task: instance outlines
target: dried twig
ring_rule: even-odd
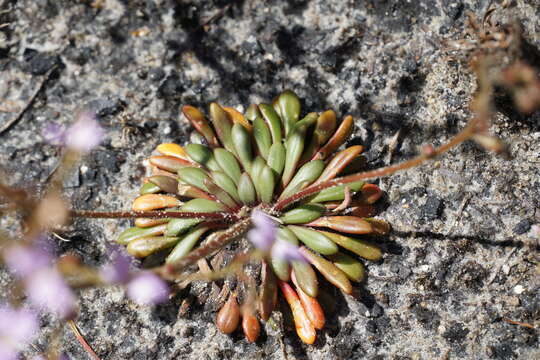
[[[505,317],[501,319],[510,324],[517,325],[532,329],[536,329],[536,327],[534,325],[527,323],[515,321]]]
[[[45,85],[50,78],[51,74],[58,66],[53,66],[41,79],[36,90],[32,95],[26,104],[13,119],[10,120],[0,128],[0,135],[1,135],[22,119],[23,116],[32,106],[40,92],[45,89]]]
[[[70,320],[69,319],[68,324],[70,327],[76,338],[91,358],[93,360],[101,360],[97,354],[96,354],[92,348],[84,338],[77,327],[74,321]]]

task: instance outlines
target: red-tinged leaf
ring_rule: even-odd
[[[216,325],[219,331],[225,334],[229,334],[235,331],[240,321],[240,309],[236,299],[235,295],[231,294],[228,300],[225,304],[219,311],[216,318]]]
[[[322,217],[306,225],[316,227],[324,227],[329,228],[336,231],[353,234],[368,234],[373,232],[373,228],[369,222],[361,218],[353,216],[330,216],[326,217]]]
[[[329,232],[323,231],[319,231],[331,240],[340,246],[366,259],[376,261],[382,258],[382,253],[380,249],[376,246],[362,239],[351,238],[340,234]]]
[[[377,185],[368,183],[363,186],[361,190],[361,195],[359,199],[360,202],[366,204],[372,204],[379,200],[383,194],[383,192]]]
[[[300,287],[296,281],[296,277],[294,271],[291,274],[291,278],[296,288],[297,293],[299,297],[305,312],[307,316],[313,325],[315,329],[321,330],[324,326],[325,322],[325,316],[322,308],[317,299],[306,294]]]
[[[223,109],[229,116],[232,119],[233,123],[237,123],[242,125],[247,130],[251,133],[252,131],[252,126],[249,122],[244,116],[244,115],[235,109],[231,107],[223,107]]]
[[[307,344],[313,344],[316,339],[316,332],[315,328],[307,316],[299,298],[297,294],[291,286],[287,283],[282,281],[278,281],[281,290],[285,298],[291,309],[296,330],[298,335],[303,342]]]
[[[132,211],[147,211],[166,208],[174,207],[179,205],[182,203],[176,198],[168,195],[158,194],[147,194],[139,196],[135,199],[132,205]]]
[[[208,143],[209,147],[219,147],[220,144],[216,136],[214,131],[204,116],[199,110],[194,107],[185,105],[182,109],[182,112],[191,123],[196,130],[205,138]]]
[[[134,223],[136,227],[142,228],[146,228],[162,224],[168,223],[170,219],[161,219],[141,218],[137,218]]]
[[[260,334],[260,325],[259,321],[253,312],[247,307],[242,313],[242,328],[245,336],[247,340],[251,343],[255,342],[258,338]]]
[[[337,267],[331,262],[320,256],[312,252],[305,247],[301,247],[300,251],[304,256],[312,265],[316,267],[319,272],[331,283],[347,294],[352,294],[352,286],[346,274]]]
[[[326,165],[325,169],[321,175],[313,184],[314,185],[330,180],[334,178],[352,161],[363,151],[363,147],[360,145],[356,145],[348,148],[340,152],[334,156],[330,162]]]
[[[201,198],[209,200],[216,201],[217,197],[202,190],[194,186],[185,184],[179,184],[178,187],[177,192],[178,196],[190,198]]]
[[[190,159],[183,147],[177,144],[173,143],[163,143],[159,145],[158,145],[156,149],[156,151],[165,156],[171,156],[179,158],[188,161],[190,161]]]
[[[322,159],[323,160],[329,156],[346,141],[352,132],[354,124],[352,116],[348,115],[344,119],[336,131],[333,135],[328,141],[315,155],[312,160]]]
[[[190,161],[184,160],[176,157],[170,156],[157,155],[155,156],[151,156],[149,160],[151,164],[163,170],[175,173],[179,170],[183,168],[188,167],[199,166],[194,164],[194,163]]]
[[[374,216],[376,213],[376,208],[372,205],[358,205],[360,206],[356,206],[352,207],[352,212],[351,210],[350,215],[359,217],[364,218]]]
[[[268,321],[277,303],[277,285],[276,278],[272,270],[267,262],[263,261],[262,265],[261,274],[261,292],[259,298],[259,312],[261,317],[264,321]]]

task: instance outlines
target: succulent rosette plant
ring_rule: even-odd
[[[256,341],[260,331],[259,318],[266,322],[274,311],[279,291],[290,306],[298,335],[304,343],[312,344],[316,338],[316,330],[324,328],[325,315],[317,299],[319,292],[317,271],[325,279],[348,295],[354,291],[352,283],[364,280],[364,266],[358,257],[375,261],[381,259],[381,250],[365,238],[388,233],[390,227],[385,221],[375,218],[375,204],[383,193],[376,185],[360,181],[340,182],[338,176],[356,173],[364,166],[363,147],[356,145],[339,150],[351,134],[354,124],[351,115],[338,122],[334,110],[302,115],[300,101],[293,91],[284,91],[270,104],[251,105],[244,114],[232,108],[212,103],[209,110],[210,122],[196,107],[184,106],[181,110],[200,135],[201,142],[183,146],[168,143],[159,145],[148,161],[151,175],[145,178],[138,197],[133,201],[132,210],[142,213],[159,212],[159,217],[135,219],[135,226],[124,231],[117,240],[133,257],[144,258],[156,253],[165,254],[162,270],[188,272],[186,259],[195,260],[212,255],[235,239],[247,237],[255,249],[249,261],[259,263],[260,277],[255,279],[238,275],[237,280],[252,291],[233,291],[217,315],[217,327],[224,333],[234,332],[241,322],[247,341]],[[250,249],[240,249],[244,253]]]

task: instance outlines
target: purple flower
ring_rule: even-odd
[[[24,278],[37,271],[42,268],[49,266],[51,263],[51,258],[48,252],[35,246],[32,247],[17,245],[5,249],[3,254],[4,260],[8,268],[17,276],[21,278]]]
[[[43,268],[27,276],[24,282],[27,295],[33,304],[52,313],[64,319],[71,319],[76,313],[76,299],[70,287],[65,283],[64,279],[56,269],[52,268]]]
[[[169,291],[168,287],[164,281],[156,275],[150,272],[145,271],[137,274],[127,285],[127,293],[130,298],[137,303],[143,305],[150,305],[164,302],[168,299]]]
[[[112,261],[108,264],[103,267],[101,271],[101,276],[104,281],[110,284],[125,284],[129,281],[130,277],[130,266],[132,262],[132,257],[124,251],[119,249],[115,250],[112,250]]]
[[[276,233],[277,229],[276,222],[270,217],[263,212],[259,210],[254,210],[251,216],[251,220],[255,227],[249,231],[247,235],[248,239],[252,242],[255,247],[265,252],[269,251],[276,238]]]
[[[272,247],[271,254],[273,258],[282,259],[288,261],[306,261],[304,257],[300,252],[298,247],[286,241],[278,239]]]
[[[104,135],[104,129],[98,124],[93,113],[87,112],[80,113],[76,122],[66,131],[65,138],[65,145],[69,148],[73,150],[85,153],[88,152],[100,144]]]
[[[65,141],[65,136],[66,130],[64,126],[56,123],[49,122],[42,131],[42,135],[45,141],[50,144],[58,146],[64,145]]]
[[[22,280],[28,297],[33,304],[42,309],[45,309],[63,318],[71,318],[76,313],[76,299],[69,286],[65,283],[64,279],[61,275],[55,268],[51,267],[52,260],[50,254],[45,250],[34,245],[28,246],[15,245],[5,250],[3,255],[6,264],[11,271]]]
[[[0,359],[5,360],[13,360],[17,359],[17,354],[20,349],[21,348],[33,339],[39,327],[38,321],[36,315],[30,311],[25,309],[14,309],[7,305],[0,305]]]
[[[43,130],[42,135],[47,142],[53,145],[59,145],[66,146],[72,150],[84,153],[88,152],[100,144],[104,135],[104,130],[98,123],[92,113],[86,111],[80,113],[77,117],[77,121],[66,130],[62,125],[51,123],[47,124]]]

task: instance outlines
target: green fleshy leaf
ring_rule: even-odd
[[[276,183],[274,171],[268,166],[264,166],[260,173],[258,180],[261,201],[267,204],[271,202],[273,198],[273,194]]]
[[[344,248],[366,259],[376,261],[382,257],[382,253],[380,249],[376,246],[362,239],[353,238],[349,237],[343,235],[330,232],[323,231],[319,231],[332,241]]]
[[[154,194],[160,192],[161,190],[161,188],[155,184],[151,182],[144,183],[141,187],[139,191],[140,195],[150,194]]]
[[[340,289],[345,293],[350,294],[352,293],[352,286],[347,276],[344,272],[331,262],[319,255],[311,251],[304,247],[299,250],[309,262],[332,284]]]
[[[257,196],[260,200],[260,193],[261,195],[260,186],[261,185],[260,176],[261,172],[266,165],[265,161],[261,156],[257,156],[253,162],[252,164],[251,171],[248,171],[252,180],[256,190]]]
[[[304,119],[297,123],[294,128],[290,133],[286,140],[286,152],[285,163],[282,180],[282,184],[286,186],[294,175],[303,151],[304,149],[306,133],[307,129],[312,122],[316,120],[316,113],[309,113]]]
[[[238,195],[243,204],[251,205],[256,202],[256,191],[252,181],[250,177],[247,173],[243,173],[239,180],[238,189]]]
[[[235,183],[228,175],[223,172],[218,171],[214,171],[209,175],[211,175],[213,182],[228,193],[235,201],[240,201],[237,191],[237,187]]]
[[[272,145],[272,139],[269,127],[263,119],[262,117],[257,117],[253,123],[253,136],[258,149],[261,156],[266,159],[269,155],[270,148]]]
[[[241,175],[241,169],[239,164],[235,156],[230,152],[225,149],[221,148],[215,148],[214,151],[214,156],[219,165],[226,174],[227,174],[237,185]]]
[[[317,193],[314,197],[309,200],[312,202],[319,202],[336,201],[340,201],[344,200],[345,196],[344,190],[347,185],[352,193],[362,190],[360,189],[366,184],[362,181],[355,182],[349,183],[345,185],[339,185],[332,187],[324,189]]]
[[[217,202],[210,200],[201,198],[197,198],[186,202],[181,207],[181,211],[186,212],[220,212],[225,210],[225,207],[221,204]]]
[[[204,220],[198,219],[180,218],[176,218],[170,220],[167,225],[167,228],[165,232],[165,236],[177,236],[182,233],[186,231],[192,227],[202,222]]]
[[[298,285],[306,294],[312,297],[317,297],[318,293],[318,282],[316,274],[312,267],[309,263],[302,261],[293,261],[292,265]]]
[[[321,160],[317,160],[306,163],[296,172],[296,174],[294,177],[283,191],[280,197],[280,200],[288,197],[292,195],[300,190],[304,188],[316,180],[320,175],[324,169],[324,162]]]
[[[233,153],[235,153],[234,143],[233,142],[231,133],[233,124],[228,115],[221,106],[216,103],[210,103],[210,116],[218,137],[221,142],[226,149]]]
[[[274,273],[280,280],[285,281],[289,281],[290,279],[290,267],[289,263],[285,260],[272,257],[270,260],[270,263],[272,267]]]
[[[257,105],[253,104],[251,104],[247,109],[244,115],[245,115],[246,118],[251,121],[254,122],[257,117],[262,117],[262,116]]]
[[[251,138],[249,133],[243,125],[237,123],[232,126],[232,137],[236,152],[240,161],[244,168],[244,169],[249,170],[253,158],[252,149]]]
[[[297,207],[284,213],[279,219],[285,224],[301,224],[308,223],[320,217],[326,210],[325,206],[318,204],[305,204]]]
[[[260,111],[268,126],[270,130],[272,138],[272,143],[280,143],[282,140],[282,133],[281,120],[279,116],[275,111],[271,105],[265,104],[260,104],[259,107]]]
[[[281,177],[285,165],[286,151],[284,145],[281,143],[274,143],[270,148],[267,161],[269,166],[272,168],[277,176]]]
[[[149,182],[154,184],[158,186],[161,190],[167,193],[171,193],[174,194],[177,192],[178,188],[178,181],[175,179],[169,176],[161,175],[155,175],[148,178]]]
[[[187,153],[191,159],[200,164],[205,166],[209,169],[215,171],[222,170],[217,162],[214,157],[211,149],[204,145],[198,144],[187,144],[184,148]]]
[[[349,255],[339,252],[328,256],[328,259],[333,262],[335,266],[345,273],[349,279],[353,281],[360,282],[364,279],[365,275],[365,269],[363,264]]]
[[[277,239],[289,242],[293,245],[298,246],[299,242],[297,237],[291,230],[286,227],[282,226],[279,226],[277,230],[276,237]]]
[[[300,241],[313,250],[318,252],[324,255],[329,255],[334,254],[339,250],[336,244],[321,232],[311,229],[306,227],[293,225],[289,225],[288,228],[297,236]]]
[[[144,228],[132,227],[125,230],[120,234],[116,242],[123,245],[127,245],[130,242],[136,239],[144,237],[161,235],[165,232],[166,228],[166,224],[162,224],[151,227]]]
[[[126,249],[129,254],[135,257],[139,258],[143,258],[148,256],[154,253],[168,248],[173,246],[180,240],[176,237],[172,237],[160,236],[158,237],[145,237],[136,239],[128,243]]]
[[[188,255],[204,233],[208,230],[208,227],[201,226],[193,229],[183,236],[168,256],[165,261],[166,264],[170,264],[175,262]]]
[[[196,187],[202,190],[207,191],[206,185],[205,184],[205,180],[209,180],[209,176],[207,172],[199,168],[191,167],[187,167],[178,171],[178,175],[181,181],[185,183]]]
[[[204,183],[208,192],[209,193],[213,195],[223,204],[231,209],[235,209],[238,205],[232,197],[224,190],[217,185],[211,180],[210,179],[206,179],[205,178]]]
[[[287,135],[291,130],[299,119],[301,108],[300,101],[298,97],[294,92],[290,90],[286,90],[280,94],[277,101],[277,105],[280,110],[278,112],[281,116],[283,120],[285,128],[285,134]]]

